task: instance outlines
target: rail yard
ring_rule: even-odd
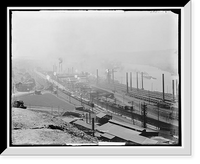
[[[50,71],[44,71],[41,69],[36,68],[28,72],[35,81],[35,87],[26,94],[22,94],[17,96],[13,96],[13,101],[20,99],[30,110],[45,110],[58,115],[59,116],[66,112],[70,112],[74,114],[79,113],[83,122],[79,124],[73,121],[71,123],[84,131],[91,126],[89,129],[92,135],[97,137],[101,140],[112,141],[122,141],[131,142],[121,136],[120,134],[102,133],[101,127],[105,124],[116,124],[115,120],[118,122],[118,126],[127,127],[136,127],[156,132],[147,139],[150,139],[156,136],[165,138],[168,143],[179,144],[180,126],[178,102],[178,97],[174,95],[174,89],[172,94],[163,92],[153,91],[146,90],[142,88],[136,88],[132,87],[132,79],[128,85],[128,76],[126,76],[127,84],[121,84],[117,82],[109,76],[102,81],[98,75],[98,69],[96,76],[91,76],[90,73],[77,73],[73,72],[69,73],[57,73]],[[109,117],[109,118],[103,125],[99,126],[97,115],[103,115]],[[137,144],[141,144],[140,142],[136,142],[132,137],[131,143]],[[155,143],[152,141],[142,143],[147,145]],[[105,135],[110,135],[115,136],[110,138]],[[164,86],[164,73],[162,76]],[[162,142],[154,142],[158,144]],[[109,125],[107,130],[109,131]]]

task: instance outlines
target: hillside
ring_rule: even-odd
[[[12,108],[12,141],[12,145],[56,145],[77,144],[95,144],[97,143],[97,139],[86,134],[82,131],[78,130],[77,128],[72,125],[65,122],[60,118],[54,116],[49,113],[40,111],[33,111],[25,109],[17,108]]]

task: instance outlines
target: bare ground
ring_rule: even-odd
[[[16,108],[12,108],[12,144],[15,145],[64,145],[72,143],[73,144],[94,144],[98,142],[96,138],[86,134],[82,131],[70,124],[65,122],[60,118],[50,114],[50,113],[38,111],[33,111],[26,109]]]

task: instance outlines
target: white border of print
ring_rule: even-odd
[[[181,84],[182,102],[182,117],[182,146],[178,147],[164,147],[160,146],[156,147],[147,146],[135,147],[137,146],[131,147],[132,146],[124,147],[92,147],[94,146],[88,147],[41,147],[10,147],[9,144],[9,130],[10,124],[9,109],[10,101],[7,102],[7,118],[8,122],[7,132],[8,139],[7,140],[7,149],[1,155],[18,155],[22,156],[26,155],[41,156],[45,156],[49,155],[54,156],[117,156],[155,156],[159,155],[164,156],[191,156],[191,142],[191,99],[191,68],[191,1],[189,1],[183,8],[173,7],[173,9],[181,9],[181,42],[182,46],[181,53],[181,78],[182,86]],[[7,48],[8,52],[7,57],[7,78],[8,82],[10,81],[9,76],[9,45],[9,30],[7,31]],[[9,10],[16,9],[25,9],[19,7],[7,7],[7,24],[8,30],[9,28]],[[159,7],[159,9],[172,9],[172,7]],[[146,9],[143,7],[130,8],[133,9]],[[37,9],[48,9],[43,7],[37,7]],[[108,9],[120,9],[120,7],[110,8]],[[9,93],[9,85],[7,85],[7,93]],[[77,9],[86,9],[84,6]],[[7,94],[7,100],[9,100],[9,94]],[[28,7],[26,9],[32,9],[34,8]],[[64,7],[59,9],[69,9]],[[49,9],[58,9],[54,7]],[[92,9],[100,9],[95,7]],[[152,8],[156,10],[156,7]]]

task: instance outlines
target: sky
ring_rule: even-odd
[[[58,65],[58,58],[63,58],[63,68],[65,69],[73,67],[84,70],[92,70],[95,72],[97,67],[100,69],[104,70],[112,65],[116,65],[122,67],[121,69],[131,70],[132,69],[125,66],[129,65],[138,64],[150,65],[166,71],[170,67],[177,72],[178,46],[178,16],[170,11],[159,11],[155,12],[145,11],[130,11],[126,12],[120,11],[74,11],[12,11],[12,59],[23,59],[40,60],[43,66],[48,66],[48,68],[52,68],[53,63]],[[133,69],[137,69],[135,65]]]
[[[81,56],[85,54],[91,55],[100,54],[104,55],[110,53],[125,52],[144,51],[173,49],[177,50],[177,38],[178,34],[177,27],[177,15],[171,12],[162,12],[152,13],[145,11],[117,12],[90,12],[86,11],[66,12],[56,12],[22,11],[13,11],[12,16],[13,57],[27,56],[36,58],[41,56],[46,57],[57,57],[58,55],[62,57],[73,56]]]

